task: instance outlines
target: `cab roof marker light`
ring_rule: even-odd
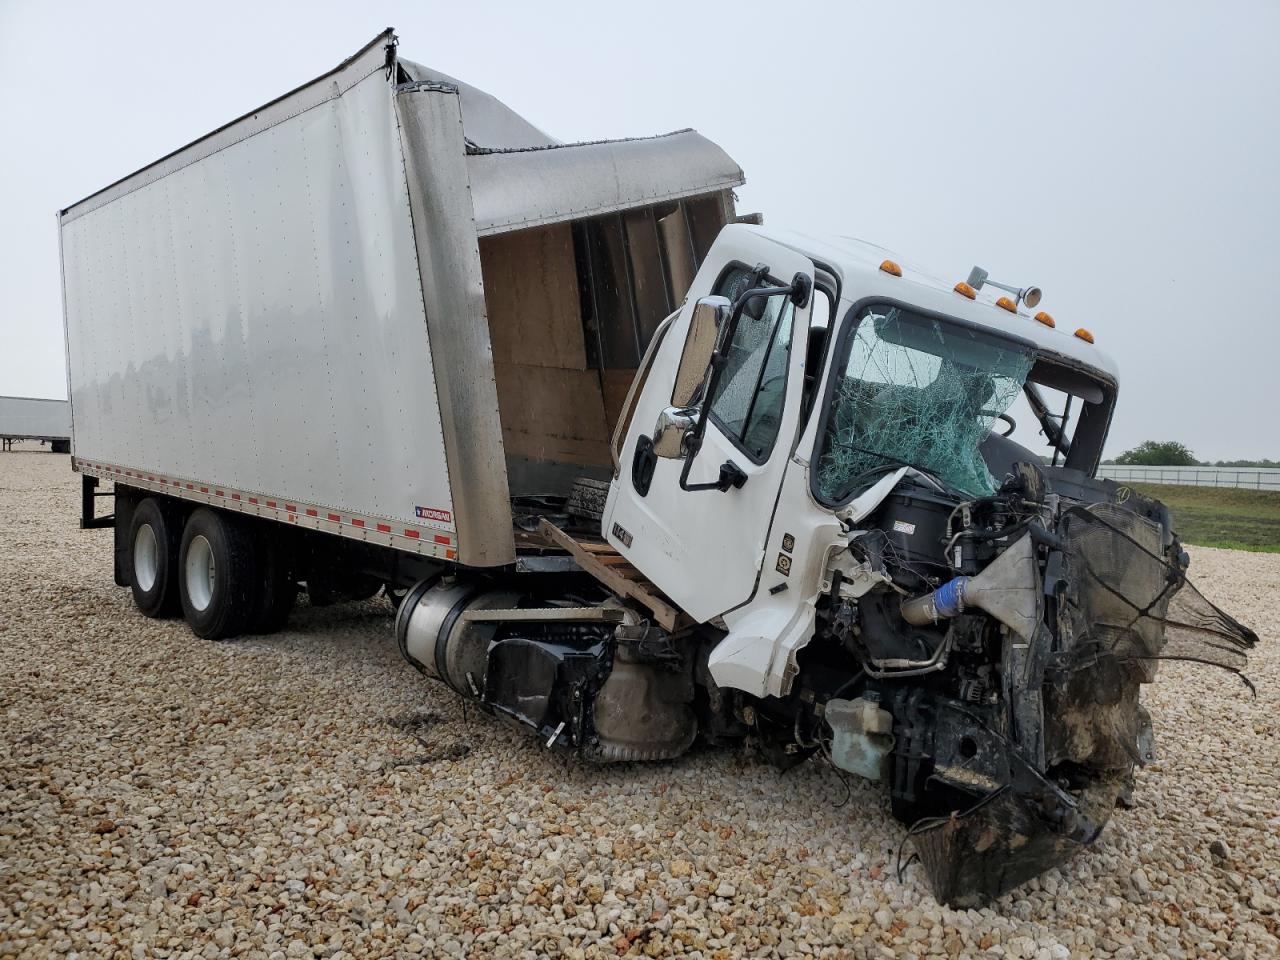
[[[1017,313],[1017,307],[1013,300],[1006,296],[1002,296],[996,300],[995,305],[1011,313]]]
[[[879,266],[879,270],[895,277],[902,277],[902,269],[897,263],[886,258]]]
[[[972,286],[962,280],[954,286],[954,291],[971,300],[976,299],[976,292]]]
[[[1092,344],[1095,342],[1093,334],[1088,330],[1084,328],[1079,328],[1074,332],[1074,336],[1088,343]]]
[[[1057,327],[1053,317],[1045,311],[1039,311],[1034,315],[1034,319],[1038,322],[1050,328]]]

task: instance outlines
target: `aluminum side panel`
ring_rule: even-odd
[[[402,87],[396,97],[396,108],[401,124],[416,247],[417,264],[436,373],[437,394],[444,426],[443,436],[453,491],[461,563],[488,567],[513,562],[515,554],[505,456],[480,260],[465,153],[465,141],[457,89],[446,84],[420,83]]]
[[[76,451],[79,458],[137,467],[380,517],[454,530],[449,483],[393,97],[383,69],[374,66],[348,85],[334,81],[328,98],[295,111],[281,108],[279,121],[129,189],[63,217],[64,287]]]

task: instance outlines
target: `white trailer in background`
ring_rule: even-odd
[[[1136,693],[1162,649],[1168,599],[1141,595],[1150,584],[1188,596],[1166,510],[1129,490],[1092,479],[1111,420],[1119,377],[1090,334],[1023,309],[1024,287],[994,302],[966,282],[951,287],[867,244],[777,232],[733,222],[740,168],[718,147],[689,129],[654,138],[572,144],[557,142],[486,94],[402,58],[389,31],[334,70],[60,212],[74,468],[83,474],[82,525],[115,527],[116,578],[148,617],[180,612],[205,640],[280,629],[303,585],[314,604],[387,592],[397,605],[395,640],[412,666],[553,745],[599,761],[674,758],[695,741],[752,738],[783,767],[820,751],[839,768],[888,783],[898,817],[935,825],[915,836],[940,899],[969,904],[994,897],[1092,840],[1151,743]],[[1053,465],[991,428],[1021,392],[1053,451]],[[1199,610],[1215,642],[1197,655],[1239,669],[1251,636],[1235,621]],[[772,117],[759,126],[781,141],[812,142]],[[114,514],[96,516],[96,497],[113,496]]]
[[[53,453],[70,453],[71,421],[68,401],[64,400],[6,396],[0,396],[0,440],[5,450],[10,449],[15,442],[31,440],[49,444]]]

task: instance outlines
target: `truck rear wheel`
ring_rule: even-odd
[[[135,604],[143,615],[153,618],[168,616],[178,612],[179,606],[177,564],[181,523],[172,511],[164,509],[156,499],[148,497],[136,507],[130,527],[129,552],[130,583]]]
[[[179,582],[181,602],[186,621],[196,635],[209,640],[229,639],[247,631],[259,606],[259,598],[263,585],[253,534],[247,523],[235,516],[201,508],[189,516],[183,532],[179,564]]]

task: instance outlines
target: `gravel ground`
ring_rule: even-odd
[[[983,911],[954,911],[934,902],[916,865],[898,882],[893,865],[903,829],[890,819],[884,793],[868,784],[846,788],[812,764],[783,775],[740,751],[703,752],[673,763],[599,769],[564,761],[484,716],[466,715],[455,697],[418,677],[397,658],[384,601],[298,611],[289,630],[273,637],[215,645],[194,639],[181,621],[149,621],[134,613],[128,593],[111,584],[111,532],[77,530],[78,483],[64,455],[0,454],[0,956],[175,956],[737,956],[1274,957],[1280,950],[1280,773],[1280,556],[1194,548],[1193,569],[1206,593],[1265,636],[1251,666],[1257,700],[1225,672],[1168,663],[1148,694],[1162,759],[1139,774],[1135,810],[1118,812],[1095,847]]]

